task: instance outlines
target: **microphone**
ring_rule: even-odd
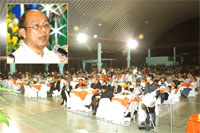
[[[58,45],[56,45],[58,44],[54,45],[53,49],[55,52],[59,52],[61,54],[65,55],[67,57],[68,56],[66,51]]]
[[[15,56],[13,54],[9,54],[8,57],[9,62],[8,60],[9,64],[10,62],[15,63]]]

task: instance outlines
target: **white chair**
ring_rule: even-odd
[[[112,100],[110,108],[110,113],[108,113],[106,117],[108,117],[105,119],[108,119],[112,121],[114,123],[119,124],[124,123],[124,113],[126,110],[126,108],[119,102],[115,100]]]
[[[102,118],[108,120],[109,120],[109,115],[111,114],[110,110],[111,112],[111,102],[109,98],[102,98],[101,100],[100,98],[98,109],[97,107],[97,111],[96,116],[100,118]]]
[[[24,85],[25,90],[24,95],[24,97],[32,98],[33,97],[37,97],[37,92],[35,88],[31,88],[30,86],[26,85]]]
[[[7,84],[7,88],[9,89],[13,89],[13,83],[14,85],[13,81],[8,81]]]
[[[66,83],[66,82],[63,78],[60,82],[60,89],[61,91],[63,87]]]
[[[60,92],[58,90],[54,90],[52,96],[55,97],[60,95]]]
[[[72,110],[77,110],[81,111],[85,110],[86,106],[85,108],[83,102],[80,98],[81,97],[76,96],[74,93],[70,93],[71,98],[71,102],[70,105]]]
[[[27,98],[33,98],[31,97],[36,98],[37,96],[38,90],[34,87],[30,87],[29,93],[29,97]]]
[[[83,102],[84,105],[89,105],[92,101],[92,94],[87,94]]]
[[[87,105],[91,104],[92,100],[92,96],[94,95],[90,94],[87,94],[84,100],[83,102],[82,100],[83,104],[83,105]],[[84,106],[83,109],[84,107],[84,111],[89,112],[93,111],[92,110],[92,108],[89,109]]]
[[[72,81],[71,84],[72,88],[75,89],[75,86],[79,83],[77,82]]]
[[[27,85],[24,85],[24,90],[25,88],[24,93],[24,97],[28,97],[29,91],[29,89]]]
[[[181,97],[180,90],[178,90],[178,91],[175,95],[175,91],[177,90],[172,90],[170,94],[169,95],[168,100],[165,101],[165,104],[175,104],[175,103],[180,101],[180,95]]]
[[[20,88],[20,86],[15,84],[12,84],[12,88],[15,94],[16,93],[20,93],[20,91],[18,91]]]
[[[189,93],[187,97],[195,97],[196,95],[195,88],[192,88],[192,89]]]
[[[65,90],[65,94],[67,98],[67,102],[66,104],[64,100],[64,105],[67,105],[68,108],[71,108],[73,104],[73,102],[71,98],[71,95],[70,97],[66,91]]]
[[[42,98],[46,98],[47,96],[47,85],[42,85],[40,91],[38,93],[38,97]]]

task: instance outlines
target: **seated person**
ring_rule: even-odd
[[[87,87],[87,85],[83,83],[83,79],[80,79],[79,82],[80,83],[76,85],[75,88],[76,89],[80,88]]]
[[[159,86],[166,87],[168,86],[168,82],[167,84],[166,79],[167,81],[166,77],[162,77],[158,83]]]
[[[96,97],[97,102],[95,106],[94,107],[94,111],[93,115],[95,115],[99,104],[100,99],[105,98],[109,98],[111,100],[113,96],[112,90],[108,89],[106,86],[102,86],[100,97],[101,98]]]
[[[172,87],[171,86],[167,86],[166,89],[166,90],[169,92],[164,92],[160,94],[161,100],[161,104],[163,104],[165,100],[168,100],[169,94],[167,93],[170,92]]]
[[[104,86],[103,88],[102,86],[102,89],[100,99],[105,98],[109,98],[111,100],[113,96],[112,90],[110,90]]]
[[[122,86],[119,85],[117,81],[114,81],[114,86],[112,86],[112,90],[114,94],[116,94],[122,92]]]
[[[183,82],[184,80],[184,78],[183,78],[181,73],[178,73],[178,80],[179,82]]]
[[[173,75],[169,78],[169,82],[174,81],[172,80],[176,80],[176,78],[175,74],[171,74]]]
[[[112,89],[110,83],[109,85],[107,80],[104,80],[102,84],[102,88],[104,86],[108,87],[106,88],[110,90]]]
[[[54,76],[52,76],[52,79],[50,85],[51,83],[50,91],[51,92],[47,95],[52,96],[53,92],[53,91],[57,90],[59,93],[60,89],[60,81],[58,81],[58,78]]]
[[[197,83],[197,79],[193,77],[192,78],[192,82],[191,82],[189,87],[188,88],[184,88],[182,92],[181,93],[182,95],[187,97],[189,94],[191,90],[195,90],[196,89],[198,84]]]
[[[70,85],[70,81],[66,81],[65,84],[62,89],[61,94],[63,100],[61,104],[62,105],[65,103],[63,102],[67,103],[67,98],[65,93],[67,92],[69,96],[72,89],[72,86]]]
[[[171,85],[171,89],[170,93],[172,94],[172,101],[171,101],[173,105],[175,102],[178,102],[181,95],[179,90],[180,88],[180,82],[177,80],[174,80],[168,84]]]
[[[184,81],[184,83],[190,83],[191,81],[191,75],[189,74],[187,74],[187,77]]]
[[[95,79],[95,82],[91,84],[91,88],[96,89],[101,89],[101,82],[100,84],[99,80]]]
[[[132,92],[134,91],[134,88],[131,88],[131,82],[127,82],[126,85],[128,86],[124,89],[129,91]]]

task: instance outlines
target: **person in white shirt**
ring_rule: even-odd
[[[60,59],[59,58],[54,52],[50,51],[46,47],[48,43],[49,39],[50,29],[50,25],[48,19],[41,11],[37,10],[30,10],[28,11],[27,11],[20,17],[19,22],[19,33],[24,40],[23,44],[13,53],[15,61],[12,63],[60,63]]]
[[[184,90],[180,93],[184,96],[187,97],[189,94],[191,90],[192,90],[196,91],[194,90],[198,87],[197,83],[197,79],[193,77],[192,78],[192,82],[191,82],[189,87],[182,89]]]

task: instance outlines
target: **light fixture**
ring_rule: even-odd
[[[87,37],[84,33],[79,33],[77,36],[77,40],[81,43],[85,43],[86,42],[88,38]]]
[[[74,31],[78,31],[79,29],[79,27],[78,26],[74,26]]]
[[[145,36],[141,33],[139,36],[139,39],[143,39],[144,37]]]
[[[134,49],[138,46],[138,42],[135,40],[131,39],[127,41],[129,42],[127,43],[129,48]]]
[[[95,34],[94,33],[93,38],[97,38],[98,36],[99,35]]]

